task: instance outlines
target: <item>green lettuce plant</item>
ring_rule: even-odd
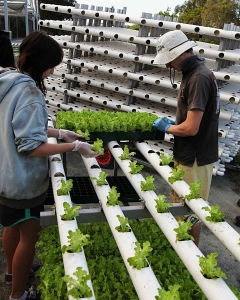
[[[118,157],[122,160],[124,160],[129,159],[137,153],[135,152],[130,152],[127,144],[126,146],[125,144],[124,149],[123,153]]]
[[[192,227],[192,223],[189,221],[186,222],[184,221],[179,220],[178,223],[179,227],[173,229],[176,233],[176,243],[177,241],[192,240],[194,241],[193,235],[192,237],[189,233]]]
[[[92,150],[97,152],[99,155],[103,155],[104,154],[103,141],[103,140],[97,138],[96,142],[95,140],[92,147]]]
[[[184,175],[184,171],[182,169],[182,165],[178,165],[178,166],[175,167],[177,168],[173,168],[171,172],[170,171],[171,175],[168,179],[168,181],[172,184],[177,181],[180,180],[182,180]]]
[[[165,155],[165,153],[161,152],[160,157],[161,164],[164,166],[165,165],[169,165],[172,161],[173,163],[173,154]]]
[[[87,284],[87,281],[91,279],[91,275],[86,272],[82,267],[77,267],[76,271],[72,274],[75,275],[76,279],[68,275],[64,275],[63,279],[66,283],[69,289],[67,293],[67,296],[71,296],[75,299],[85,298],[89,298],[92,297],[92,292],[90,288]]]
[[[216,205],[217,206],[211,206],[210,208],[208,207],[202,207],[202,209],[209,212],[210,214],[210,216],[207,216],[206,219],[208,221],[216,223],[218,222],[222,222],[225,216],[225,214],[220,211],[220,206]]]
[[[190,189],[190,194],[187,195],[186,194],[185,199],[189,201],[192,199],[196,199],[200,198],[200,193],[202,186],[202,181],[198,180],[200,181],[198,181],[194,183],[190,183],[189,187]]]
[[[156,204],[155,208],[156,207],[158,213],[164,213],[168,212],[168,207],[174,206],[173,205],[172,203],[168,203],[165,201],[166,197],[165,195],[158,195],[158,197],[159,198],[155,199]]]
[[[108,183],[106,179],[108,175],[108,174],[104,172],[100,172],[99,175],[99,177],[98,178],[94,177],[90,177],[90,180],[96,180],[96,184],[99,186],[104,185],[108,185]]]
[[[115,227],[115,229],[119,232],[127,232],[131,231],[131,229],[128,223],[128,218],[120,216],[121,215],[117,215],[117,217],[120,223],[120,225]]]
[[[80,252],[82,251],[82,247],[89,244],[89,239],[90,235],[86,234],[85,236],[80,230],[81,229],[76,229],[76,231],[74,232],[70,230],[69,229],[67,238],[68,236],[69,245],[63,245],[62,248],[62,253],[64,253],[67,251],[72,253],[76,252]]]
[[[167,292],[164,288],[158,289],[158,294],[155,298],[157,299],[155,300],[181,300],[180,297],[179,290],[181,286],[176,284],[174,285],[169,285],[169,289]]]
[[[68,195],[70,190],[72,189],[73,185],[73,181],[72,179],[66,180],[66,182],[62,179],[60,180],[62,185],[61,186],[57,191],[57,195],[60,196],[64,195]]]
[[[78,216],[78,212],[81,208],[81,206],[80,205],[70,206],[70,204],[66,202],[63,203],[64,210],[64,214],[62,216],[61,214],[61,219],[64,220],[72,220],[76,217]]]
[[[109,206],[113,206],[122,204],[120,203],[122,202],[117,199],[120,197],[120,193],[117,192],[117,190],[116,186],[112,186],[112,187],[109,192],[107,197],[107,201],[106,205]]]
[[[217,262],[216,257],[219,255],[215,252],[208,254],[207,257],[197,255],[198,258],[199,256],[199,264],[201,268],[201,271],[202,275],[209,279],[224,278],[226,279],[227,278],[225,274],[225,273],[222,272],[220,267],[215,267],[217,266]]]
[[[137,161],[136,160],[129,163],[130,170],[131,168],[130,174],[137,174],[145,167],[142,165],[137,165]]]
[[[152,250],[151,246],[150,248],[150,243],[151,242],[147,241],[143,243],[143,248],[141,248],[141,246],[140,242],[136,242],[136,247],[134,248],[135,252],[135,254],[133,257],[129,257],[127,260],[132,267],[137,269],[139,270],[143,268],[148,266],[148,262],[147,262],[146,258]]]
[[[150,175],[146,177],[146,181],[145,182],[143,181],[140,182],[140,186],[142,191],[147,191],[154,190],[155,188],[154,181],[154,177],[151,175]]]

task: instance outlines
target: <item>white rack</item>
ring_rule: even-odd
[[[175,119],[177,92],[180,85],[181,75],[176,73],[175,84],[171,86],[168,72],[165,67],[153,67],[152,63],[155,56],[155,44],[161,32],[168,30],[178,29],[186,32],[235,40],[237,48],[240,32],[230,31],[161,20],[155,14],[154,19],[134,18],[125,14],[99,11],[47,4],[42,3],[39,8],[60,13],[68,13],[72,19],[65,21],[40,20],[39,24],[43,27],[68,31],[69,35],[53,36],[64,49],[66,55],[63,62],[46,82],[48,92],[47,99],[47,106],[53,117],[61,110],[78,110],[87,109],[96,111],[103,110],[132,112],[137,111],[146,111]],[[239,49],[220,51],[216,45],[198,42],[193,53],[199,53],[206,58],[206,63],[213,71],[217,79],[223,81],[220,89],[221,111],[219,126],[219,161],[215,163],[214,174],[222,176],[225,171],[225,164],[230,162],[239,150],[240,128],[239,90],[240,74],[239,65],[233,65],[218,69],[218,61],[239,62]],[[164,216],[157,213],[154,204],[155,192],[141,192],[139,186],[142,176],[129,176],[128,169],[128,163],[117,159],[123,149],[113,140],[108,145],[113,156],[139,195],[144,200],[146,208],[164,233],[208,299],[227,300],[236,298],[223,280],[206,280],[201,274],[196,259],[196,255],[202,255],[199,249],[190,241],[175,244],[176,235],[172,229],[178,225],[171,213]],[[208,205],[201,198],[189,202],[189,206],[238,260],[240,260],[239,245],[239,235],[230,225],[225,222],[213,225],[205,219],[206,214],[201,208]],[[114,230],[116,211],[111,209],[111,214],[105,204],[106,193],[109,187],[103,189],[96,186],[93,182],[97,194],[108,222],[140,299],[144,299],[147,289],[151,287],[154,295],[148,297],[149,300],[153,299],[158,285],[155,280],[155,276],[150,269],[151,284],[144,289],[135,281],[137,274],[132,277],[126,258],[132,250],[129,243],[123,249],[121,244],[125,244]],[[174,140],[172,135],[166,134],[164,141],[147,141],[148,143],[136,143],[136,146],[149,162],[167,182],[170,170],[166,167],[158,167],[157,158],[160,152],[171,153]],[[101,168],[91,168],[92,165],[98,165],[95,159],[83,159],[90,176],[96,176],[100,172]],[[189,186],[182,181],[172,185],[179,195],[183,196],[189,194]],[[140,24],[140,31],[130,30],[122,27],[125,22]],[[117,207],[118,214],[124,214],[124,211]],[[98,22],[96,26],[91,26],[94,21]],[[156,34],[151,36],[150,29]]]

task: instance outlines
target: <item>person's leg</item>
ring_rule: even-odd
[[[181,165],[184,172],[183,180],[188,184],[193,183],[199,180],[202,181],[202,188],[200,192],[200,197],[206,201],[207,201],[209,194],[212,177],[213,168],[213,164],[211,164],[203,166],[198,166],[196,161],[195,159],[194,165],[191,167]],[[201,228],[201,222],[197,222],[193,224],[192,228],[189,233],[190,234],[194,237],[194,241],[197,246],[199,243],[200,234]],[[172,202],[182,202],[182,201],[174,191],[172,192],[171,193],[170,198]],[[188,216],[180,216],[175,219],[180,220],[186,219],[184,218]],[[177,161],[176,163],[175,161],[175,168],[178,164]]]
[[[12,289],[11,298],[18,299],[24,294],[26,285],[27,285],[28,277],[34,257],[35,253],[35,245],[38,239],[38,234],[41,229],[39,220],[34,219],[30,219],[25,221],[19,223],[19,224],[15,225],[18,229],[20,234],[20,238],[12,259]],[[5,240],[5,246],[7,250],[10,246],[7,245],[9,240]],[[7,253],[5,253],[5,254],[7,258]]]
[[[12,226],[14,227],[4,228],[4,230],[2,236],[3,249],[5,253],[7,266],[7,272],[8,274],[12,274],[12,262],[15,251],[19,242],[19,228],[16,226]]]

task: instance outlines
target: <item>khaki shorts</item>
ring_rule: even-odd
[[[202,188],[200,192],[200,197],[206,201],[208,200],[209,193],[211,184],[213,169],[214,163],[203,166],[198,166],[197,163],[196,158],[194,164],[192,167],[190,167],[182,165],[182,168],[185,173],[184,174],[183,179],[187,184],[194,183],[199,180],[203,181],[202,182]],[[173,189],[170,194],[170,201],[173,203],[182,203],[184,202]],[[198,222],[199,222],[199,220],[196,215],[183,215],[181,216],[176,216],[177,221],[178,220],[183,220],[187,218],[190,218],[192,223],[194,224]],[[175,167],[180,164],[179,163],[175,161],[174,162],[174,167]]]

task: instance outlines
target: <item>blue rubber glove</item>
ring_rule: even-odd
[[[172,120],[167,118],[159,118],[153,123],[153,127],[157,128],[158,130],[166,133],[168,128],[172,125],[176,124],[174,123],[176,122]]]

